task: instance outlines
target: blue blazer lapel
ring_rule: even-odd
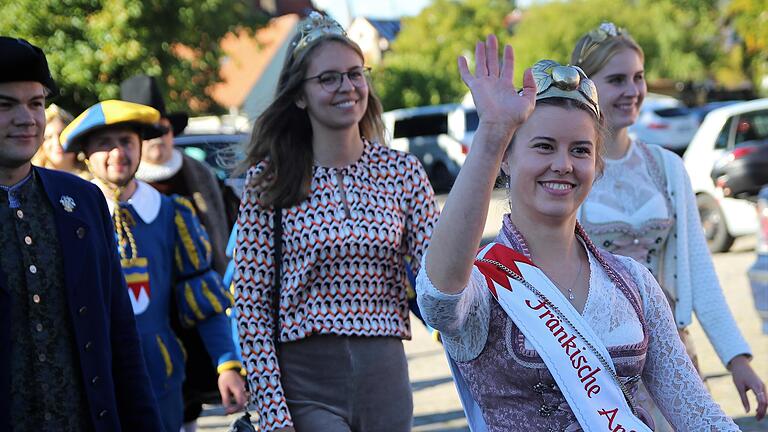
[[[65,287],[70,292],[80,286],[80,282],[86,263],[84,257],[88,255],[87,251],[82,249],[86,243],[82,241],[86,236],[92,235],[92,224],[85,220],[87,201],[82,195],[83,188],[79,187],[72,181],[61,181],[61,174],[53,175],[50,171],[39,168],[35,168],[40,177],[45,191],[51,203],[55,216],[55,222],[62,254]]]

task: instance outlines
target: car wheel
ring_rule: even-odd
[[[697,205],[704,233],[709,250],[714,253],[728,251],[734,242],[735,238],[731,236],[727,229],[722,211],[717,201],[712,197],[706,194],[701,194],[696,197],[697,201]]]
[[[433,188],[436,193],[445,193],[449,192],[455,180],[446,166],[443,163],[439,162],[433,165],[430,174],[430,178]]]

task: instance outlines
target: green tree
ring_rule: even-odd
[[[403,19],[401,32],[393,43],[391,52],[385,57],[374,77],[374,85],[386,109],[445,103],[459,101],[467,91],[457,71],[457,56],[464,55],[471,59],[475,43],[490,33],[502,36],[506,34],[505,18],[514,8],[515,2],[511,0],[436,0],[415,17]]]
[[[768,94],[768,89],[764,85],[764,80],[768,78],[768,0],[732,0],[729,6],[728,13],[737,33],[741,40],[742,65],[748,76],[754,84],[756,88],[760,88],[764,95]]]
[[[719,59],[721,53],[718,42],[719,38],[716,8],[703,1],[667,0],[642,0],[631,2],[618,2],[611,0],[577,0],[564,3],[549,3],[535,6],[526,11],[524,17],[511,42],[520,51],[517,56],[521,64],[529,65],[541,58],[549,58],[561,62],[569,62],[571,52],[578,38],[604,21],[610,21],[626,29],[641,46],[645,53],[645,65],[647,78],[652,81],[663,78],[678,80],[698,80],[707,78],[710,66]],[[688,7],[682,3],[692,3]]]
[[[255,13],[248,0],[2,0],[3,4],[0,16],[0,34],[24,38],[45,50],[52,73],[63,91],[58,101],[63,106],[76,112],[100,100],[119,97],[119,82],[139,72],[164,77],[161,81],[170,110],[189,110],[191,101],[193,109],[203,112],[218,109],[206,91],[209,85],[219,80],[218,71],[222,53],[219,42],[223,35],[237,28],[254,28],[264,20]]]

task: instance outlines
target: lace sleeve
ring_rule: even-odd
[[[740,430],[712,399],[702,382],[687,354],[678,334],[670,308],[660,287],[649,271],[631,259],[625,258],[624,262],[631,269],[640,290],[643,302],[643,310],[649,333],[649,343],[647,357],[642,376],[652,397],[674,429],[683,431],[738,431]]]
[[[490,296],[485,288],[485,279],[478,269],[474,266],[467,286],[459,294],[447,294],[442,292],[434,286],[426,272],[426,253],[423,258],[416,282],[417,300],[423,316],[426,323],[440,332],[446,349],[453,359],[459,361],[470,361],[479,355],[485,345],[488,333],[490,309],[489,300]]]

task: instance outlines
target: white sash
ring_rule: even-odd
[[[504,271],[489,263],[474,263],[485,276],[488,286],[502,308],[514,322],[545,363],[584,431],[639,432],[651,432],[650,428],[634,415],[614,377],[615,369],[608,351],[590,327],[545,274],[525,257],[512,249],[498,243],[491,243],[480,251],[476,259],[488,259],[499,262],[522,277],[551,302],[549,306],[520,281],[508,276]],[[487,431],[479,409],[455,363],[451,360],[451,367],[463,406],[473,432]],[[604,359],[605,363],[601,362],[596,353]]]

